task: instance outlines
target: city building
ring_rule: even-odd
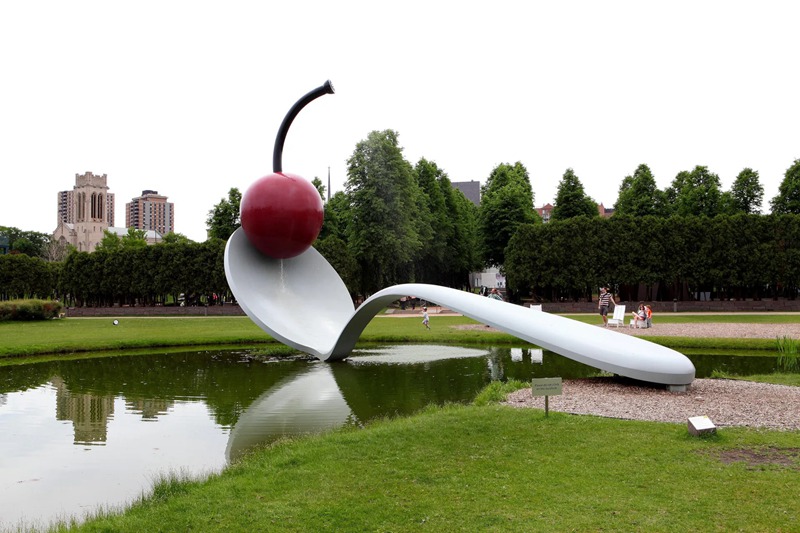
[[[97,175],[87,171],[83,174],[76,174],[73,190],[59,192],[57,198],[57,215],[58,225],[51,238],[62,246],[70,245],[79,251],[93,252],[103,239],[107,230],[123,238],[128,232],[127,228],[114,227],[114,193],[108,193],[107,174]],[[153,230],[146,231],[145,237],[148,244],[153,244],[161,241],[163,233]]]
[[[480,182],[473,180],[469,181],[459,182],[451,182],[451,185],[462,192],[466,198],[473,202],[476,205],[480,205],[481,193],[481,189]]]
[[[546,223],[549,222],[554,205],[549,203],[539,208],[535,208],[535,209],[542,221]]]
[[[53,235],[53,239],[63,244],[70,244],[80,251],[92,252],[104,236],[104,231],[114,224],[114,194],[108,192],[107,174],[97,175],[87,171],[83,174],[76,174],[73,190],[59,192],[57,198],[57,215],[58,225]]]
[[[554,206],[548,203],[543,206],[535,209],[544,223],[546,223],[550,221],[552,213]],[[597,206],[599,216],[604,218],[608,218],[613,216],[615,210],[612,208],[605,208],[603,204],[599,203]]]
[[[126,227],[142,230],[153,230],[163,235],[174,232],[174,204],[167,201],[167,197],[159,194],[154,190],[143,190],[141,196],[133,198],[126,206]]]
[[[599,203],[601,204],[598,204],[598,212],[600,216],[600,217],[607,218],[611,217],[613,215],[615,210],[612,208],[608,208],[604,207],[603,203]]]

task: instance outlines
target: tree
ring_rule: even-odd
[[[564,220],[580,216],[597,217],[599,215],[597,203],[585,193],[583,186],[578,178],[574,173],[573,168],[568,168],[565,172],[558,186],[554,207],[551,216],[551,220]]]
[[[439,182],[444,179],[450,184],[446,174],[434,163],[423,158],[418,161],[415,167],[418,182],[422,192],[422,200],[424,204],[420,210],[422,214],[421,219],[420,235],[422,246],[422,254],[419,262],[418,277],[414,280],[422,283],[445,284],[443,279],[447,277],[448,263],[451,258],[447,256],[448,241],[452,241],[454,232],[453,223],[449,216],[445,200],[445,196]]]
[[[50,241],[50,235],[44,233],[32,231],[26,231],[13,227],[0,226],[0,235],[5,236],[8,240],[11,252],[21,253],[33,257],[47,258],[47,251]]]
[[[664,193],[658,189],[654,178],[648,166],[642,163],[637,168],[633,175],[624,178],[620,187],[617,201],[614,206],[615,210],[615,216],[624,216],[641,217],[651,215],[663,216],[665,212],[664,206],[665,202]]]
[[[324,212],[323,225],[317,240],[323,239],[329,236],[335,236],[343,242],[347,239],[347,229],[349,225],[351,217],[351,208],[348,196],[343,191],[337,191],[332,197],[324,206]]]
[[[800,159],[796,159],[792,165],[786,170],[784,178],[779,187],[779,193],[771,200],[772,214],[800,214]]]
[[[737,176],[733,184],[730,192],[733,210],[737,212],[748,214],[755,214],[760,213],[764,190],[763,186],[760,184],[758,172],[746,167]]]
[[[348,162],[346,189],[351,205],[351,221],[348,227],[348,242],[361,270],[361,292],[367,294],[401,281],[407,281],[413,270],[413,262],[422,246],[414,219],[419,191],[411,165],[403,158],[396,131],[389,130],[371,132],[365,140],[359,142]]]
[[[513,166],[505,163],[498,165],[492,172],[482,188],[481,201],[479,212],[479,232],[482,243],[482,257],[484,264],[490,266],[494,265],[502,267],[505,262],[505,248],[520,225],[534,223],[540,220],[534,209],[534,197],[527,169],[518,161]]]
[[[323,184],[323,183],[318,177],[314,177],[311,182],[314,187],[316,188],[319,193],[322,200],[325,201],[325,196],[326,188]]]
[[[95,248],[95,251],[106,251],[113,252],[122,249],[122,241],[118,235],[108,230],[104,230],[104,236],[100,242]]]
[[[175,243],[188,244],[194,242],[182,233],[169,232],[163,236],[161,243],[166,244],[177,244]]]
[[[711,217],[721,213],[721,201],[720,180],[718,175],[710,172],[707,167],[698,165],[690,172],[683,171],[678,174],[673,182],[671,190],[668,195],[674,206],[674,214],[681,216],[697,215]]]
[[[240,207],[242,195],[238,188],[233,187],[229,190],[227,199],[223,199],[210,210],[206,221],[209,237],[218,238],[227,241],[234,231],[241,225],[240,218]]]
[[[121,240],[122,247],[125,249],[142,248],[147,247],[146,232],[145,230],[140,230],[133,227],[129,227],[126,235],[123,236]]]

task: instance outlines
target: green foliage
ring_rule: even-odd
[[[58,287],[59,293],[69,300],[72,305],[83,306],[141,305],[165,304],[169,300],[176,301],[180,293],[186,294],[188,305],[221,303],[220,297],[227,297],[230,293],[225,276],[223,263],[225,240],[212,238],[202,243],[184,242],[161,243],[153,246],[141,246],[135,238],[128,241],[123,238],[113,250],[103,246],[93,253],[73,251],[65,260]]]
[[[466,199],[460,191],[454,189],[446,173],[434,163],[423,158],[414,166],[421,192],[422,204],[418,212],[427,214],[417,218],[422,224],[419,233],[424,242],[415,272],[415,281],[454,287],[467,286],[469,272],[478,268],[477,244],[475,230],[475,210],[473,204]]]
[[[166,244],[189,244],[194,242],[182,233],[169,232],[163,236],[161,243]]]
[[[698,165],[690,172],[682,171],[676,177],[667,193],[669,205],[672,205],[674,215],[687,216],[703,215],[709,217],[713,217],[721,213],[721,202],[720,179],[718,175],[710,172],[707,167]]]
[[[59,301],[43,300],[12,300],[0,302],[0,321],[20,321],[43,320],[58,318],[63,311],[63,306]]]
[[[323,183],[319,178],[315,176],[311,182],[320,195],[321,199],[324,203],[325,199],[326,186]]]
[[[747,214],[756,214],[760,212],[763,199],[764,189],[760,182],[758,172],[746,167],[737,176],[732,186],[730,193],[732,200],[734,212],[741,212]]]
[[[797,340],[787,336],[777,337],[777,348],[779,353],[778,364],[778,368],[780,372],[796,373],[800,372],[800,347]]]
[[[240,207],[242,195],[238,188],[233,187],[229,190],[227,199],[224,198],[209,211],[206,221],[209,237],[220,239],[226,241],[235,230],[241,225],[240,218]]]
[[[501,164],[494,169],[482,189],[481,202],[479,213],[479,234],[482,241],[482,258],[485,265],[490,266],[494,265],[503,267],[505,263],[505,249],[511,239],[521,225],[534,223],[540,220],[534,209],[534,198],[527,169],[518,161],[515,165]]]
[[[341,191],[337,191],[332,197],[324,206],[324,215],[323,224],[318,238],[323,239],[332,235],[345,242],[347,238],[347,229],[350,223],[352,216],[350,212],[350,205],[348,197]]]
[[[350,250],[345,241],[335,235],[330,235],[324,238],[318,238],[313,245],[316,250],[327,260],[340,276],[351,295],[357,295],[360,283],[358,262]]]
[[[107,251],[111,252],[121,250],[122,248],[122,241],[120,237],[116,234],[108,230],[104,230],[104,236],[100,242],[95,248],[95,250],[100,251]]]
[[[15,253],[24,254],[30,257],[47,258],[47,254],[50,243],[50,236],[41,232],[29,231],[24,231],[14,227],[0,226],[0,236],[4,237],[7,239],[11,253]]]
[[[515,391],[531,386],[531,384],[523,381],[513,379],[506,382],[498,381],[493,381],[482,390],[478,394],[472,404],[478,406],[483,406],[495,403],[500,403],[506,400],[507,395]]]
[[[614,217],[623,216],[639,217],[648,216],[664,216],[666,212],[665,203],[665,193],[658,189],[654,178],[648,166],[642,163],[637,168],[633,175],[625,177],[620,187],[617,201],[614,206],[615,210]]]
[[[412,166],[403,158],[397,132],[390,130],[370,132],[367,139],[358,143],[353,154],[348,160],[348,177],[346,181],[346,190],[349,197],[351,219],[348,228],[348,242],[359,265],[361,274],[361,294],[369,294],[392,284],[413,279],[414,261],[422,247],[422,237],[420,233],[420,216],[427,223],[427,213],[418,212],[421,194]]]
[[[45,299],[53,295],[59,269],[55,266],[38,257],[32,257],[25,254],[9,254],[0,256],[0,300],[35,298]]]
[[[559,183],[552,213],[551,220],[565,220],[579,216],[598,217],[599,215],[597,204],[593,199],[586,195],[582,184],[579,179],[575,174],[572,168],[568,168]]]
[[[800,214],[800,159],[796,159],[792,165],[786,170],[784,178],[779,187],[779,193],[771,200],[772,214]]]
[[[587,298],[592,288],[602,284],[633,290],[640,284],[659,288],[651,299],[670,299],[681,296],[681,286],[692,291],[708,291],[723,299],[735,298],[796,297],[800,282],[800,215],[769,216],[740,214],[732,216],[722,215],[712,218],[694,216],[665,218],[653,216],[636,217],[616,216],[609,219],[579,218],[537,226],[521,226],[507,246],[505,270],[509,288],[550,300]]]

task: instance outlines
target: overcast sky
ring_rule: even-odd
[[[572,167],[592,199],[612,207],[622,179],[643,162],[651,168],[660,189],[669,185],[677,173],[703,164],[720,176],[725,191],[745,166],[760,172],[766,213],[787,168],[800,156],[800,48],[797,37],[800,3],[791,1],[549,2],[404,1],[248,2],[162,1],[32,1],[0,3],[0,69],[0,225],[50,233],[56,229],[56,192],[73,188],[76,173],[107,174],[110,191],[116,194],[116,226],[125,225],[124,204],[146,189],[155,189],[175,203],[176,232],[204,241],[206,213],[235,186],[244,192],[254,180],[272,171],[272,148],[280,121],[297,99],[330,78],[337,92],[310,103],[296,119],[285,142],[283,170],[327,183],[329,167],[333,192],[344,189],[347,159],[372,130],[396,129],[405,156],[413,165],[421,156],[436,162],[454,181],[485,180],[497,164],[521,161],[529,171],[537,207],[553,200],[564,170]]]

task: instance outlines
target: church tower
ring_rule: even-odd
[[[83,174],[76,174],[76,181],[72,191],[60,191],[58,197],[58,212],[59,226],[54,235],[56,239],[63,238],[65,242],[72,244],[80,251],[94,251],[95,247],[101,242],[104,236],[104,231],[113,226],[114,214],[114,194],[108,192],[107,174],[95,175],[89,171]]]

